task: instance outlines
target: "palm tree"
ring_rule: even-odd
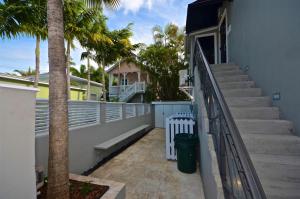
[[[17,70],[17,69],[13,71],[24,77],[26,77],[31,76],[36,74],[36,71],[31,69],[31,67],[29,67],[28,70]]]
[[[109,31],[106,24],[106,19],[103,15],[99,13],[94,19],[93,23],[88,24],[87,28],[87,32],[80,38],[80,42],[82,46],[86,48],[87,51],[82,53],[81,59],[87,59],[88,78],[87,97],[88,101],[90,98],[89,93],[90,95],[90,61],[91,59],[95,60],[92,51],[94,51],[94,46],[97,45],[103,45],[101,46],[109,45],[113,45],[113,42],[111,38],[110,39]],[[104,82],[105,80],[103,77],[102,81]],[[105,87],[104,89],[104,94],[105,92]]]
[[[91,60],[93,56],[90,51],[85,51],[87,52],[83,52],[81,56],[81,60],[86,59],[87,59],[87,78],[88,82],[87,87],[87,98],[85,99],[90,100],[90,87],[91,73],[90,58]]]
[[[53,199],[69,199],[69,180],[68,136],[67,88],[66,66],[64,46],[64,32],[63,9],[63,1],[59,0],[48,0],[47,3],[48,38],[49,68],[50,79],[49,86],[49,110],[50,114],[49,123],[49,147],[48,170],[48,184],[47,197]],[[94,0],[90,2],[105,3],[110,6],[116,6],[119,0]]]
[[[37,0],[19,1],[15,1],[5,0],[4,4],[0,4],[0,36],[9,38],[18,36],[21,34],[23,34],[36,37],[35,60],[35,81],[34,86],[36,87],[38,86],[40,69],[40,43],[41,39],[46,39],[47,35],[46,9],[46,0]]]
[[[105,42],[93,42],[87,45],[94,51],[95,51],[95,56],[93,56],[93,60],[97,63],[98,63],[99,67],[102,68],[103,73],[102,74],[102,82],[104,89],[103,95],[104,97],[104,102],[106,99],[106,95],[105,74],[105,70],[104,70],[106,65],[111,64],[118,60],[118,59],[126,57],[130,57],[133,53],[131,52],[136,49],[139,44],[137,45],[132,45],[130,41],[130,36],[131,38],[132,34],[131,28],[132,24],[129,24],[127,27],[119,30],[115,30],[110,32],[106,32],[107,36],[113,41],[111,43]]]
[[[78,71],[78,69],[74,67],[70,67],[70,72],[72,75],[86,79],[87,77],[87,71],[86,66],[82,64],[79,69]]]
[[[41,39],[44,40],[47,38],[47,31],[46,4],[46,0],[29,0],[31,1],[27,1],[27,13],[31,13],[30,20],[25,22],[23,26],[23,31],[28,34],[33,36],[36,38],[35,57],[35,71],[36,71],[35,75],[35,79],[34,86],[38,87],[40,71],[40,45]]]
[[[86,26],[90,23],[93,22],[93,19],[96,15],[96,9],[90,8],[86,8],[84,3],[82,1],[74,0],[65,0],[64,5],[64,19],[65,33],[65,37],[67,45],[66,56],[67,75],[68,79],[67,78],[68,94],[68,99],[70,99],[70,65],[71,57],[70,55],[71,51],[71,47],[74,47],[73,43],[74,39],[78,39],[82,38],[84,34],[88,34]]]
[[[9,39],[14,38],[19,36],[21,32],[20,29],[20,25],[19,21],[21,17],[22,19],[22,14],[15,14],[20,12],[15,12],[19,9],[18,6],[11,2],[9,2],[6,0],[2,1],[4,2],[0,2],[0,38],[7,38]]]

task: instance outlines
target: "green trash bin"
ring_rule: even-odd
[[[198,142],[198,138],[196,135],[192,134],[184,133],[180,133],[182,134],[176,134],[174,139],[175,143],[175,147],[177,151],[177,167],[179,171],[186,173],[194,173],[196,170],[196,146]]]

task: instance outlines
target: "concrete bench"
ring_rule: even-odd
[[[94,146],[95,149],[98,150],[106,150],[110,148],[132,136],[144,130],[150,126],[148,125],[143,125],[141,126],[140,126],[127,132],[120,135],[114,138],[100,144]]]

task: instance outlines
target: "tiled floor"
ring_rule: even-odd
[[[91,176],[104,179],[117,181],[126,183],[126,198],[131,199],[204,199],[202,184],[199,172],[192,174],[185,174],[178,171],[177,168],[176,162],[172,161],[167,161],[165,158],[165,138],[163,129],[154,129],[137,142],[92,173]]]

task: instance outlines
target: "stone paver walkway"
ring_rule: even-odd
[[[175,161],[167,161],[165,158],[165,136],[164,129],[154,129],[137,142],[99,168],[90,175],[94,177],[126,183],[126,198],[131,199],[204,199],[202,184],[200,175],[198,170],[196,174],[186,174],[179,172]]]

